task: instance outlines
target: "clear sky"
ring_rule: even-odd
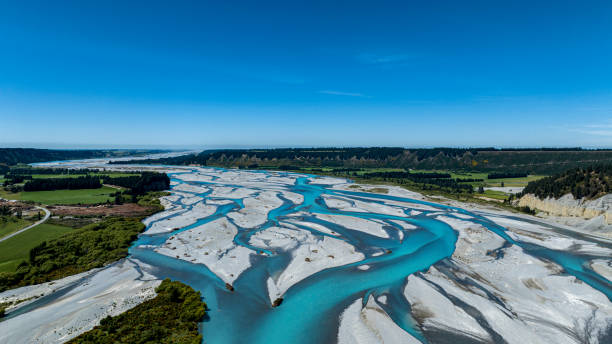
[[[612,1],[305,1],[208,1],[0,1],[0,146],[99,147],[171,146],[180,147],[319,146],[396,146],[417,147],[440,146],[567,146],[612,147]]]

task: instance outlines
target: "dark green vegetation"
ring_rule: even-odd
[[[38,191],[59,190],[66,189],[70,190],[81,189],[94,189],[101,188],[100,177],[92,176],[80,176],[82,177],[70,178],[59,178],[37,179],[30,180],[24,184],[23,189],[25,191]]]
[[[584,168],[577,168],[571,169],[562,173],[531,182],[523,190],[522,195],[527,194],[533,194],[540,198],[544,198],[551,197],[558,198],[566,194],[571,193],[576,199],[581,198],[593,199],[608,193],[612,191],[612,165],[597,165]]]
[[[111,151],[95,150],[54,150],[42,149],[20,148],[0,148],[0,163],[7,165],[15,165],[21,163],[27,164],[28,163],[54,161],[63,160],[108,157],[112,156]]]
[[[148,343],[201,344],[203,336],[198,333],[198,323],[202,321],[206,313],[206,304],[201,301],[201,295],[190,287],[182,283],[165,279],[156,290],[157,296],[115,317],[108,317],[102,320],[100,325],[68,342],[76,344],[119,343],[141,344]]]
[[[164,209],[159,200],[160,197],[167,196],[171,194],[168,192],[164,192],[159,191],[155,192],[148,192],[143,195],[139,195],[137,198],[137,204],[144,207],[151,209],[151,214],[158,212],[165,210]]]
[[[54,168],[48,168],[34,167],[27,165],[18,165],[16,166],[12,166],[7,173],[7,177],[10,177],[12,175],[72,175],[77,175],[92,174],[100,171],[93,169],[76,169]]]
[[[139,175],[118,177],[106,176],[102,177],[103,182],[107,184],[129,188],[131,194],[140,195],[150,191],[156,191],[167,190],[170,185],[170,178],[165,173],[149,172],[143,172]]]
[[[0,165],[9,166],[11,165],[53,161],[81,159],[118,157],[132,155],[157,153],[166,152],[159,150],[59,150],[43,149],[21,148],[0,148]],[[0,174],[3,174],[1,167]]]
[[[138,234],[144,230],[145,226],[141,223],[139,218],[110,218],[103,221],[91,224],[79,229],[71,230],[66,234],[48,241],[44,240],[30,249],[27,259],[20,262],[15,272],[6,272],[0,273],[0,291],[20,286],[40,283],[64,277],[99,267],[127,256],[130,243],[137,238]],[[33,229],[22,234],[28,234]]]
[[[224,150],[207,150],[197,154],[161,159],[135,160],[128,163],[146,163],[184,165],[192,164],[227,167],[280,169],[278,167],[320,168],[324,167],[341,168],[391,168],[437,170],[444,170],[510,173],[549,174],[559,173],[569,168],[582,167],[605,161],[612,162],[612,150],[586,150],[578,148],[558,149],[552,148],[520,149],[470,148],[466,149],[454,148],[412,149],[385,147],[373,147],[371,148],[320,148],[274,149]]]
[[[515,178],[521,178],[526,177],[529,175],[526,173],[492,173],[487,176],[488,179],[496,179]]]
[[[37,178],[60,178],[84,176],[97,173],[100,171],[88,169],[74,169],[74,170],[58,168],[38,168],[27,165],[17,165],[6,168],[8,169],[4,173],[5,185],[21,183],[27,180],[31,180]]]
[[[72,170],[68,169],[40,168],[18,165],[9,168],[1,179],[3,179],[2,182],[5,186],[10,186],[38,179],[58,179],[75,178],[91,176],[104,176],[104,175],[116,177],[133,175],[136,173],[126,173],[109,171],[109,172],[87,169],[76,169]]]

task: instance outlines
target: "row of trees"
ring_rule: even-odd
[[[31,175],[35,174],[42,175],[52,175],[63,174],[72,175],[83,174],[96,173],[100,171],[92,169],[76,169],[54,168],[42,168],[15,166],[10,168],[10,171],[8,171],[7,176],[14,175]]]
[[[94,189],[102,187],[101,178],[104,183],[124,187],[130,189],[129,193],[133,195],[142,195],[150,191],[158,191],[167,190],[170,185],[170,179],[166,174],[154,172],[144,172],[139,175],[117,177],[113,177],[108,175],[100,176],[83,176],[71,178],[42,178],[32,179],[26,182],[23,187],[23,191],[40,191],[70,189]],[[22,178],[17,180],[23,181],[24,176],[19,176]],[[15,182],[15,179],[10,180]]]
[[[55,150],[43,149],[21,148],[0,148],[0,163],[8,165],[25,164],[39,162],[63,160],[82,159],[101,157],[113,155],[111,151],[93,150]]]
[[[94,176],[80,176],[82,177],[70,178],[56,178],[34,179],[25,183],[23,189],[25,191],[40,191],[57,190],[68,189],[72,190],[77,189],[94,189],[99,188],[102,186],[100,182],[100,177]]]
[[[521,178],[526,177],[529,175],[527,173],[523,173],[519,172],[520,173],[494,173],[488,174],[488,179],[495,179],[514,178]]]
[[[8,186],[10,185],[22,183],[26,180],[31,180],[33,176],[17,175],[6,175],[5,177],[4,186]]]
[[[142,174],[133,176],[116,177],[108,176],[103,176],[102,179],[105,185],[106,184],[114,185],[129,188],[131,194],[140,195],[150,191],[160,191],[169,189],[170,185],[170,178],[165,173],[149,172],[143,172]]]

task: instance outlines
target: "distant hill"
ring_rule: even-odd
[[[562,172],[570,168],[583,167],[600,163],[612,163],[612,150],[587,150],[579,148],[568,148],[564,149],[550,148],[515,149],[475,148],[452,148],[408,149],[395,147],[343,148],[330,147],[326,148],[219,150],[207,150],[195,155],[188,155],[174,158],[132,161],[131,163],[175,164],[184,165],[193,164],[213,166],[250,168],[263,167],[277,168],[281,166],[310,167],[344,167],[348,168],[365,167],[386,167],[412,169],[444,169],[507,173],[553,174]]]
[[[612,192],[612,164],[608,165],[597,165],[584,168],[574,168],[558,174],[535,181],[530,182],[523,191],[521,195],[532,194],[542,199],[550,197],[558,198],[566,194],[571,193],[577,199],[583,198],[592,199],[606,194]]]
[[[116,157],[141,153],[152,153],[163,152],[157,150],[153,151],[135,150],[60,150],[44,149],[22,148],[0,148],[0,164],[7,165],[15,165],[21,163],[27,164],[30,163],[67,160],[95,158],[112,157]]]

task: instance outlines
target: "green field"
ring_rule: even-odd
[[[502,201],[507,199],[508,198],[508,194],[505,193],[500,191],[488,190],[484,190],[486,191],[482,194],[474,194],[478,196],[483,196],[488,198],[500,200]]]
[[[4,237],[17,231],[23,228],[32,223],[32,222],[12,216],[0,216],[0,238]]]
[[[446,170],[410,170],[410,172],[417,173],[429,173],[433,172],[442,173],[449,173],[453,179],[483,179],[485,182],[478,182],[468,183],[476,186],[480,185],[484,183],[486,187],[497,187],[501,186],[502,181],[506,187],[524,187],[531,181],[537,180],[547,176],[543,175],[528,175],[527,177],[517,178],[489,179],[487,178],[489,173],[475,172],[458,172]]]
[[[15,271],[20,262],[28,259],[30,249],[38,245],[44,241],[48,241],[59,237],[63,234],[72,231],[73,229],[69,227],[46,224],[43,223],[20,234],[4,241],[0,242],[0,272],[10,272]]]
[[[104,187],[96,189],[59,190],[47,191],[37,191],[13,193],[7,192],[3,190],[0,193],[0,197],[9,199],[13,199],[25,201],[31,201],[48,205],[55,204],[67,205],[68,204],[89,204],[104,203],[115,199],[109,195],[116,192],[116,189],[108,187]]]

